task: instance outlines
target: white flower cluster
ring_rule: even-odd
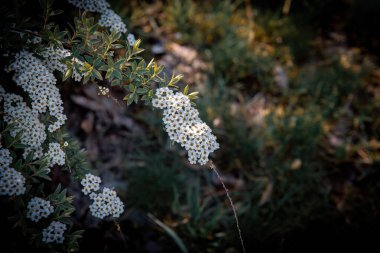
[[[24,194],[26,189],[25,186],[25,179],[21,173],[12,168],[8,168],[0,167],[0,195],[10,195],[8,196],[19,195]]]
[[[209,154],[219,148],[219,144],[217,143],[216,138],[212,133],[211,129],[199,118],[199,112],[194,108],[191,105],[190,99],[182,93],[175,93],[167,87],[156,89],[156,98],[152,100],[153,106],[164,110],[163,115],[164,115],[163,120],[166,130],[171,140],[178,143],[188,151],[188,159],[191,164],[195,164],[197,162],[202,165],[207,163]]]
[[[0,167],[9,167],[13,160],[8,149],[4,148],[0,148]]]
[[[110,7],[109,3],[105,0],[68,0],[68,2],[72,4],[78,8],[83,9],[86,11],[94,12],[98,12],[101,13],[105,11]]]
[[[48,127],[49,132],[54,132],[62,126],[67,118],[63,113],[62,101],[60,98],[59,90],[55,85],[56,79],[50,70],[45,66],[41,60],[35,57],[32,53],[26,51],[22,51],[16,55],[14,61],[5,69],[8,71],[15,71],[13,79],[17,85],[22,87],[28,94],[32,101],[32,111],[36,113],[44,113],[48,109],[51,116],[55,117],[58,120]]]
[[[22,174],[14,169],[9,167],[13,160],[8,149],[1,148],[0,151],[0,195],[7,195],[11,196],[24,194],[26,189],[25,186],[25,179]]]
[[[128,33],[127,39],[130,46],[133,46],[136,42],[135,36],[131,33],[129,35]]]
[[[117,195],[115,191],[105,187],[101,193],[97,194],[92,194],[91,196],[94,201],[90,206],[90,210],[93,216],[97,217],[101,219],[102,219],[108,216],[113,216],[111,217],[118,218],[123,213],[124,205],[120,199]]]
[[[38,118],[36,113],[31,110],[24,101],[22,97],[14,94],[8,93],[0,93],[0,97],[2,97],[4,101],[4,121],[8,124],[14,124],[14,126],[10,131],[11,136],[14,137],[20,132],[22,133],[21,140],[22,143],[32,148],[36,148],[40,147],[46,138],[45,125],[40,122]]]
[[[42,157],[43,155],[43,149],[42,147],[34,148],[27,147],[27,149],[26,147],[23,154],[23,158],[26,159],[28,155],[32,152],[33,152],[33,160],[35,160]]]
[[[42,231],[42,241],[46,243],[53,243],[55,242],[59,244],[62,244],[64,240],[64,236],[63,235],[66,229],[67,229],[67,225],[62,223],[58,221],[52,221],[50,225]]]
[[[37,197],[33,197],[28,203],[27,208],[27,213],[26,217],[35,222],[37,222],[41,219],[43,218],[47,218],[50,214],[54,212],[54,209],[50,202],[41,198]]]
[[[52,46],[46,48],[41,54],[44,58],[43,64],[52,72],[55,70],[59,71],[63,74],[65,74],[67,70],[67,65],[61,61],[65,59],[65,58],[71,56],[71,52],[65,49],[59,47],[55,48]],[[79,82],[82,78],[82,76],[79,72],[74,69],[74,80]],[[75,59],[73,60],[80,65],[84,64],[80,61],[81,60]]]
[[[105,95],[109,94],[109,88],[102,86],[98,86],[99,93],[97,94],[99,95]]]
[[[38,44],[42,42],[42,38],[38,36],[34,36],[31,40],[29,39],[28,38],[27,43],[32,44]]]
[[[124,205],[120,199],[117,195],[115,191],[105,187],[99,192],[100,187],[101,179],[98,177],[91,174],[86,174],[84,178],[80,181],[83,187],[82,191],[85,195],[89,195],[93,202],[90,206],[90,210],[93,216],[97,217],[102,219],[108,216],[111,216],[115,218],[120,217],[120,216],[124,209]]]
[[[82,192],[86,195],[87,195],[92,192],[98,191],[100,189],[100,185],[101,181],[100,177],[98,177],[89,173],[85,175],[85,177],[81,180],[81,184],[83,187]]]
[[[44,58],[43,62],[46,67],[52,72],[55,70],[59,70],[63,73],[66,71],[67,67],[62,61],[63,58],[70,56],[70,52],[64,49],[58,48],[54,48],[53,46],[49,46],[45,50],[41,52],[41,54]]]
[[[108,9],[102,13],[99,22],[98,20],[99,25],[105,27],[109,28],[110,31],[120,32],[123,33],[127,32],[127,29],[125,24],[122,20],[120,16],[116,14],[113,10],[109,9]]]
[[[68,0],[68,2],[79,8],[92,12],[97,12],[101,14],[101,16],[98,22],[99,26],[107,27],[109,30],[124,33],[128,32],[125,24],[122,20],[120,16],[110,9],[110,4],[105,0]],[[130,45],[133,46],[135,42],[133,34],[129,34],[128,38],[127,38]]]
[[[64,165],[65,163],[65,158],[66,156],[64,152],[61,148],[59,143],[49,143],[49,148],[46,154],[45,155],[49,156],[51,160],[51,161],[50,165],[52,166],[56,164],[59,165]]]

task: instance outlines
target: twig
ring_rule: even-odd
[[[246,14],[248,22],[249,31],[248,36],[248,43],[250,44],[255,40],[255,36],[254,25],[255,27],[254,19],[254,15],[251,3],[249,0],[245,0],[246,10]]]
[[[282,11],[284,15],[288,15],[289,14],[292,2],[292,0],[285,0],[282,10]]]
[[[114,220],[113,220],[116,227],[117,232],[119,232],[121,237],[124,244],[124,246],[126,249],[127,251],[128,249],[126,242],[125,237],[121,230],[120,224],[118,223]]]
[[[236,225],[238,232],[242,248],[243,252],[244,253],[246,252],[245,249],[244,243],[238,219],[236,210],[231,197],[230,198],[229,192],[222,179],[216,167],[212,161],[210,159],[209,163],[210,169],[212,169],[214,171],[222,185],[225,191],[226,195],[229,200],[230,204],[234,214],[235,222],[236,220]]]

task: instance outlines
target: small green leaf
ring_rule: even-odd
[[[148,92],[148,89],[144,87],[145,88],[139,88],[135,91],[139,94],[144,94]]]
[[[103,80],[103,78],[100,72],[94,68],[92,72],[94,77],[100,80]]]
[[[185,85],[187,86],[184,88],[183,94],[186,95],[188,94],[189,89],[189,85]]]
[[[197,99],[198,97],[199,92],[193,92],[188,95],[189,99]]]
[[[120,44],[112,44],[112,48],[115,49],[124,48],[124,46]]]
[[[71,68],[68,68],[65,73],[63,79],[63,81],[67,80],[70,76],[71,77],[73,72]]]
[[[98,69],[102,71],[106,71],[109,70],[109,66],[107,65],[103,65],[98,68]]]
[[[13,144],[13,147],[17,149],[24,149],[28,146],[27,145],[20,143],[17,143]]]

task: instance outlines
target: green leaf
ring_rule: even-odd
[[[110,79],[112,74],[113,74],[114,69],[113,68],[109,68],[106,73],[106,74],[105,78],[108,79]]]
[[[73,70],[70,68],[68,68],[65,73],[63,79],[63,81],[67,80],[68,78],[72,76]]]
[[[61,14],[65,11],[58,9],[53,11],[52,11],[48,14],[51,16],[53,16]]]
[[[120,80],[121,78],[122,80],[122,75],[120,71],[118,70],[114,70],[112,76],[113,77],[114,77]]]
[[[94,68],[92,72],[94,77],[95,77],[100,80],[103,80],[103,78],[100,72]]]
[[[85,55],[84,57],[89,64],[93,64],[93,57],[88,55]]]
[[[133,93],[133,99],[136,104],[137,104],[138,100],[139,95],[138,97],[137,93]]]
[[[188,94],[189,89],[189,85],[185,85],[187,86],[184,88],[183,94],[186,95]]]
[[[159,220],[154,216],[152,214],[148,213],[148,217],[156,224],[165,231],[170,238],[172,238],[179,248],[182,253],[188,253],[188,251],[185,245],[181,239],[176,233],[176,232],[169,227],[165,224]]]
[[[127,86],[128,90],[128,91],[133,92],[134,92],[135,88],[134,84],[131,83]]]
[[[22,162],[23,161],[19,160],[12,166],[17,170],[20,170],[22,166]]]
[[[17,143],[13,144],[13,147],[17,149],[24,149],[28,146],[27,145],[20,143]]]
[[[121,85],[120,84],[120,80],[114,80],[111,82],[111,86]]]
[[[198,97],[199,92],[193,92],[188,95],[189,99],[197,99]]]
[[[135,91],[139,94],[144,94],[148,92],[148,89],[144,87],[145,88],[139,88]]]
[[[110,69],[111,68],[107,65],[103,65],[98,68],[98,69],[102,71],[106,71]]]
[[[112,44],[112,48],[115,49],[124,48],[124,46],[120,44]]]
[[[133,100],[133,99],[134,98],[129,95],[127,99],[127,105],[128,107],[131,103],[132,105]]]
[[[114,66],[116,67],[114,68],[120,68],[120,66],[126,62],[126,59],[124,58],[120,59],[119,60],[115,62]]]
[[[33,160],[34,152],[29,152],[26,158],[25,159],[25,163],[29,163]]]

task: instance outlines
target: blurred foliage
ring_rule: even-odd
[[[243,234],[247,241],[248,251],[263,250],[273,251],[296,248],[297,240],[293,235],[298,234],[315,236],[318,232],[311,231],[316,226],[320,232],[331,229],[343,234],[354,228],[366,231],[361,237],[369,235],[373,224],[379,224],[379,189],[380,136],[379,69],[375,62],[379,59],[367,54],[375,42],[350,39],[358,34],[373,33],[372,25],[359,31],[345,23],[356,19],[364,13],[372,13],[380,9],[378,5],[355,1],[291,1],[289,12],[284,14],[284,1],[172,1],[160,2],[130,2],[127,7],[132,9],[131,26],[141,37],[150,38],[154,41],[171,41],[197,49],[208,65],[206,82],[197,84],[203,95],[198,104],[202,117],[212,125],[222,147],[216,154],[214,162],[226,174],[234,178],[229,185],[240,214]],[[233,227],[231,214],[226,203],[216,202],[201,211],[205,216],[211,209],[226,205],[218,220],[219,226],[210,227],[197,221],[195,217],[187,223],[188,229],[175,225],[182,220],[174,215],[175,220],[166,220],[166,224],[173,228],[191,252],[205,252],[187,241],[198,241],[205,247],[212,244],[202,240],[207,234],[190,232],[201,228],[209,228],[216,234],[214,251],[229,252],[239,248],[237,234]],[[172,175],[171,165],[166,165],[169,172],[161,173],[163,177],[168,176],[173,184],[183,176],[183,172]],[[194,188],[193,182],[181,181],[183,189]],[[146,178],[134,179],[134,184],[145,184],[149,177],[146,173]],[[207,200],[207,195],[192,196],[200,202]],[[157,192],[168,188],[154,183]],[[218,237],[220,225],[229,227],[222,230],[223,237]],[[161,155],[162,163],[173,160]],[[161,204],[151,205],[150,210],[157,209]],[[158,142],[162,141],[160,133],[156,131]],[[243,186],[237,184],[242,178]],[[148,155],[145,162],[151,160]]]

